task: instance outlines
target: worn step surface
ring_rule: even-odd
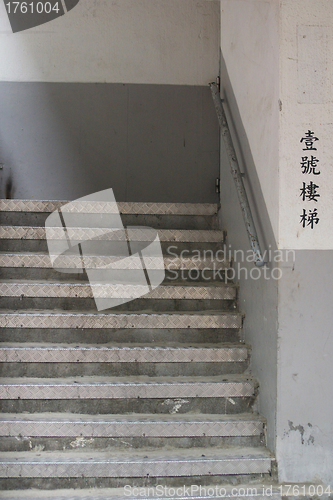
[[[116,329],[129,328],[142,329],[160,329],[195,328],[199,329],[210,328],[214,329],[229,328],[233,328],[238,329],[242,327],[243,316],[239,313],[221,312],[186,313],[186,312],[163,314],[157,314],[148,312],[143,312],[139,314],[124,313],[104,312],[103,313],[74,311],[68,312],[38,311],[10,312],[1,310],[0,313],[0,327],[5,328],[26,328],[59,329],[64,328],[97,329],[101,328]]]
[[[205,344],[183,345],[179,344],[169,345],[133,345],[127,344],[106,346],[90,345],[52,345],[48,344],[38,345],[26,344],[0,344],[0,375],[4,377],[64,377],[89,375],[128,376],[138,375],[159,376],[202,376],[206,375],[210,376],[231,373],[243,373],[249,366],[249,346],[234,344],[218,344],[214,346]]]
[[[88,453],[82,452],[78,454],[67,452],[60,454],[47,452],[35,453],[20,453],[20,457],[11,452],[3,453],[0,459],[0,477],[20,477],[24,478],[63,477],[71,478],[82,477],[112,477],[116,478],[151,477],[170,477],[251,474],[268,474],[271,470],[273,456],[266,448],[236,448],[207,450],[198,448],[190,451],[176,449],[164,450],[162,455],[157,451],[146,450],[131,452],[118,450],[117,457],[110,457],[108,453]]]
[[[224,344],[213,346],[209,344],[187,345],[171,345],[167,344],[157,345],[118,345],[102,346],[82,345],[78,346],[70,345],[30,345],[12,344],[8,345],[0,344],[0,362],[5,363],[17,362],[22,363],[108,363],[139,363],[170,363],[219,362],[229,363],[245,361],[248,359],[249,346],[233,344],[229,345]]]
[[[157,228],[192,229],[218,229],[218,205],[212,204],[191,204],[181,203],[177,204],[169,203],[107,203],[71,202],[71,206],[72,214],[74,209],[79,214],[83,213],[88,216],[95,213],[109,213],[112,222],[112,216],[120,212],[122,221],[124,226],[141,225]],[[7,225],[43,226],[50,213],[61,208],[64,214],[68,208],[63,206],[69,202],[63,201],[8,200],[0,200],[0,224]]]
[[[24,414],[1,414],[0,419],[0,436],[7,437],[23,436],[44,437],[74,437],[79,436],[92,437],[201,437],[208,436],[212,437],[227,436],[250,436],[261,435],[264,430],[265,420],[257,414],[223,415],[204,415],[200,414],[182,415],[176,413],[168,415],[149,415],[145,414],[127,415],[109,415],[101,416],[61,414],[36,414],[32,415]]]
[[[179,283],[185,286],[187,282],[194,283],[198,282],[203,285],[228,283],[228,278],[232,272],[229,261],[225,257],[225,249],[214,250],[206,248],[178,255],[170,246],[163,259],[154,257],[145,257],[145,265],[147,270],[165,270],[166,281],[173,285]],[[88,281],[86,274],[70,273],[67,271],[77,269],[81,262],[76,256],[64,255],[58,257],[57,268],[67,272],[59,272],[52,267],[51,258],[47,253],[7,252],[0,252],[0,263],[2,279],[44,281],[48,280],[60,282],[73,282],[78,283],[83,280]],[[129,259],[121,259],[110,256],[106,258],[92,257],[85,259],[93,265],[107,265],[116,270],[123,270],[130,271],[132,278],[136,278],[136,272],[141,270],[142,263],[140,258],[133,256]]]
[[[157,232],[164,254],[171,251],[177,254],[182,251],[193,251],[199,249],[204,249],[208,245],[214,251],[222,250],[225,239],[224,231],[216,230],[161,229],[160,229]],[[0,249],[4,251],[31,251],[35,252],[42,251],[47,252],[46,232],[45,227],[39,226],[0,226]],[[97,242],[101,253],[108,255],[112,247],[112,253],[121,254],[128,237],[126,231],[108,228],[77,227],[79,228],[71,228],[71,243],[77,242],[94,240],[94,248],[97,248]],[[155,236],[155,232],[149,228],[131,228],[131,241],[134,242],[150,243]],[[63,228],[49,228],[47,234],[48,240],[54,241],[54,244],[63,242],[64,236],[64,232]]]
[[[147,286],[126,284],[101,284],[77,283],[42,281],[12,281],[0,282],[0,308],[13,309],[72,309],[87,310],[95,308],[95,299],[99,300],[100,308],[105,302],[105,309],[110,306],[108,299],[122,298],[129,301],[112,310],[120,310],[139,311],[146,308],[154,312],[173,311],[189,311],[217,309],[231,310],[236,308],[237,287],[229,285],[206,284],[202,283],[194,285],[190,283],[165,284],[154,289],[147,293]]]
[[[124,298],[133,298],[137,297],[140,291],[146,292],[145,287],[138,285],[131,285],[117,284],[113,285],[103,284],[73,283],[60,283],[49,281],[10,281],[4,282],[3,279],[0,283],[0,296],[5,297],[58,298],[92,298],[96,296],[100,298],[106,298],[118,296]],[[237,293],[237,287],[234,285],[224,285],[209,284],[202,283],[198,286],[194,286],[190,284],[178,283],[172,284],[162,285],[145,294],[143,298],[148,299],[153,299],[166,300],[171,299],[176,300],[235,300]]]
[[[186,377],[182,376],[170,377],[129,376],[125,377],[113,376],[98,377],[56,378],[52,379],[44,378],[2,378],[0,385],[1,411],[5,413],[40,412],[66,412],[91,414],[148,413],[191,413],[196,412],[210,414],[237,414],[251,411],[257,396],[258,387],[256,381],[247,375],[240,375],[234,374],[209,377]]]
[[[3,492],[3,496],[4,500],[35,500],[40,498],[44,500],[125,500],[123,499],[133,500],[139,497],[144,500],[155,498],[162,500],[170,500],[170,497],[181,500],[185,498],[189,500],[206,500],[214,498],[254,499],[259,500],[281,500],[290,497],[280,495],[287,492],[285,486],[272,481],[265,483],[264,481],[260,483],[247,483],[234,485],[222,484],[208,484],[204,486],[194,484],[188,487],[184,486],[176,489],[172,488],[161,488],[161,486],[154,487],[146,485],[139,488],[128,485],[124,488],[104,489],[62,490],[57,492],[33,490],[25,492],[26,497],[19,491],[11,491]],[[308,499],[311,495],[301,497]],[[325,495],[324,499],[327,500],[329,497]],[[297,485],[301,489],[303,485]],[[308,494],[308,486],[306,489]]]
[[[11,451],[39,451],[110,450],[110,453],[117,453],[118,449],[163,449],[172,447],[185,449],[202,448],[220,448],[224,446],[236,446],[255,447],[264,445],[265,421],[256,414],[224,415],[178,414],[177,412],[182,403],[174,404],[173,414],[155,415],[140,414],[132,415],[114,415],[98,416],[67,414],[44,414],[40,415],[14,414],[2,415],[0,422],[0,452]]]
[[[195,398],[217,398],[250,397],[254,395],[256,390],[256,381],[249,376],[235,375],[228,375],[221,377],[182,377],[172,378],[162,377],[158,378],[144,377],[100,377],[81,377],[76,380],[63,379],[59,378],[51,379],[8,378],[0,380],[0,399],[16,399],[25,400],[48,399],[52,400],[63,399],[130,399],[134,398],[138,399]]]
[[[17,213],[44,213],[48,214],[61,208],[65,212],[67,211],[81,213],[114,213],[127,214],[158,215],[163,216],[168,215],[189,216],[193,215],[198,216],[208,216],[215,215],[218,211],[218,205],[206,203],[195,204],[187,203],[165,203],[143,202],[109,202],[71,201],[71,209],[63,206],[70,202],[62,200],[3,200],[0,200],[0,212],[4,213],[8,212]]]
[[[166,229],[158,229],[157,233],[161,242],[212,243],[220,243],[224,241],[224,232],[219,230],[188,230]],[[117,229],[105,228],[77,227],[79,228],[71,228],[71,239],[76,240],[97,239],[111,241],[127,241],[126,233]],[[0,226],[0,239],[7,240],[46,240],[46,232],[45,227],[34,226]],[[143,228],[133,228],[131,231],[131,239],[135,241],[150,241],[151,230]],[[53,228],[48,230],[48,239],[63,240],[63,228]]]

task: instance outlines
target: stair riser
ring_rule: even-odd
[[[39,451],[77,451],[78,453],[92,451],[125,450],[145,448],[150,449],[161,449],[165,447],[171,447],[183,449],[190,449],[198,447],[208,448],[225,446],[258,447],[264,445],[264,437],[259,435],[257,436],[236,436],[214,437],[157,437],[153,438],[139,437],[129,437],[125,435],[121,437],[99,438],[89,436],[57,437],[31,437],[29,432],[23,433],[18,437],[1,437],[0,442],[0,452],[30,451],[34,452]]]
[[[181,414],[195,412],[205,414],[236,414],[250,412],[256,399],[256,395],[249,397],[215,398],[188,398],[148,399],[82,399],[78,400],[72,399],[60,400],[2,400],[0,403],[0,411],[4,413],[19,413],[26,412],[30,413],[61,412],[68,412],[78,414],[88,414],[92,415],[105,414],[147,413],[168,414],[178,413]]]
[[[121,343],[125,342],[130,343],[152,343],[157,342],[172,343],[176,342],[183,343],[206,343],[235,342],[239,341],[240,337],[240,330],[235,328],[215,329],[206,328],[200,329],[193,328],[189,329],[182,328],[176,329],[106,329],[68,329],[10,328],[1,328],[1,338],[2,342],[28,342],[41,343],[45,342],[49,343],[102,344],[112,342]]]
[[[139,363],[132,362],[130,363],[27,363],[0,363],[0,377],[27,377],[46,378],[86,376],[125,376],[146,375],[151,377],[158,376],[214,376],[222,374],[239,374],[244,372],[248,367],[249,361],[243,362],[213,363]]]
[[[162,215],[122,214],[121,218],[124,226],[146,226],[158,229],[166,229],[170,228],[179,229],[186,229],[215,230],[219,229],[218,220],[217,215],[203,216],[183,215]],[[2,212],[0,219],[1,225],[26,226],[45,226],[45,222],[50,213],[22,212]],[[110,215],[108,217],[111,228],[113,219],[117,221],[117,217]]]
[[[91,478],[87,477],[77,478],[18,478],[0,479],[0,490],[28,490],[34,488],[38,490],[72,489],[95,488],[122,488],[129,484],[132,487],[162,486],[175,487],[179,487],[195,485],[210,486],[216,484],[221,485],[226,484],[237,485],[241,485],[253,482],[272,484],[272,476],[269,472],[262,474],[215,475],[180,477],[149,477],[135,478],[131,477],[117,478]]]
[[[235,301],[231,300],[211,300],[193,299],[189,300],[179,299],[143,299],[135,299],[120,305],[112,308],[115,311],[142,311],[147,310],[153,312],[197,311],[212,310],[218,310],[231,311],[235,309],[236,305]],[[66,311],[92,311],[97,310],[94,299],[76,298],[56,298],[6,297],[0,297],[0,309],[19,310],[30,309],[47,310],[60,309]],[[104,304],[106,309],[109,309],[110,301],[101,299],[98,303],[101,308]]]

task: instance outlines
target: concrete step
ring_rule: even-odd
[[[258,390],[258,383],[250,377],[245,375],[224,375],[216,377],[150,377],[146,376],[124,377],[97,377],[57,378],[52,379],[42,378],[2,378],[0,385],[1,410],[3,413],[42,412],[66,412],[90,414],[149,413],[187,413],[196,412],[208,414],[246,413],[251,410],[256,399]]]
[[[261,446],[265,444],[264,428],[265,424],[264,420],[257,415],[245,414],[235,416],[190,414],[180,415],[176,413],[172,415],[111,415],[94,417],[87,415],[54,414],[14,415],[16,414],[2,415],[0,419],[0,451],[34,451],[99,450],[130,449],[184,448],[236,446]]]
[[[21,491],[17,490],[3,492],[3,500],[36,500],[38,499],[49,500],[136,500],[139,496],[143,500],[149,500],[157,498],[161,500],[170,500],[171,497],[175,500],[210,500],[220,498],[231,498],[237,500],[247,499],[266,500],[280,500],[290,498],[286,496],[281,496],[286,490],[285,486],[274,481],[266,483],[264,481],[256,483],[248,482],[250,483],[228,485],[224,483],[193,484],[187,487],[184,485],[175,489],[171,486],[167,487],[146,485],[139,487],[135,485],[128,485],[124,488],[104,489],[90,488],[52,491],[46,490]],[[299,483],[298,487],[301,492],[304,485],[308,494],[309,486]],[[299,497],[305,500],[311,499],[311,495]],[[323,500],[328,500],[329,496],[322,496]]]
[[[185,312],[162,314],[157,314],[147,311],[139,314],[107,312],[100,313],[94,312],[89,312],[39,311],[9,312],[1,310],[0,313],[0,327],[5,328],[64,329],[68,328],[73,329],[172,329],[188,329],[192,328],[199,329],[239,329],[242,327],[243,317],[241,313],[233,312],[215,312],[205,311],[202,313],[183,313]]]
[[[216,309],[221,310],[232,310],[236,308],[237,287],[223,284],[216,286],[209,284],[205,286],[201,284],[174,284],[162,285],[145,294],[147,287],[140,285],[127,285],[121,284],[117,285],[80,283],[70,282],[32,281],[8,281],[0,283],[0,309],[61,309],[92,310],[95,306],[94,296],[99,300],[99,308],[103,304],[103,300],[108,301],[109,298],[119,298],[134,299],[117,307],[124,310],[137,311],[148,309],[155,312],[172,311],[191,311]],[[110,305],[106,302],[105,307]]]
[[[60,345],[48,344],[44,345],[0,344],[0,362],[5,363],[76,363],[170,363],[196,363],[200,362],[223,363],[230,363],[248,361],[249,347],[243,344],[216,345],[206,344],[189,345],[179,344],[170,345],[166,344],[156,345],[133,345],[125,344],[101,346],[97,345]]]
[[[116,346],[60,345],[0,344],[0,376],[5,377],[49,377],[106,376],[123,376],[146,375],[153,377],[160,376],[207,376],[242,373],[249,367],[249,347],[237,344],[210,346],[200,344],[193,346],[179,344],[174,346],[164,345],[134,345],[124,344]]]
[[[158,229],[165,229],[169,228],[180,229],[197,229],[204,230],[219,229],[219,222],[217,214],[207,215],[198,215],[190,214],[186,215],[178,214],[122,214],[121,219],[124,227],[133,226],[146,226]],[[40,227],[44,226],[49,213],[43,212],[16,212],[0,212],[0,224],[4,225],[19,226],[31,226]],[[113,218],[111,214],[108,218],[112,225],[112,219],[119,218],[116,214]]]
[[[37,328],[1,327],[1,339],[3,342],[30,343],[37,343],[42,344],[46,343],[69,344],[97,344],[101,345],[113,343],[122,343],[125,339],[127,344],[134,344],[141,343],[145,344],[167,342],[170,346],[174,343],[186,344],[191,343],[205,344],[206,343],[217,344],[226,342],[231,343],[240,341],[240,329],[232,328],[126,328],[73,328],[69,327],[65,328]]]
[[[224,257],[226,249],[221,249],[216,252],[208,248],[198,249],[193,253],[184,253],[179,257],[171,246],[170,252],[164,256],[164,260],[155,257],[145,258],[146,270],[155,270],[164,269],[167,282],[171,284],[191,282],[206,284],[228,283],[228,271],[230,264]],[[88,278],[86,274],[69,273],[71,269],[77,269],[81,262],[77,257],[69,255],[63,255],[57,258],[57,269],[62,269],[64,273],[54,270],[48,253],[0,253],[0,267],[2,267],[2,278],[28,280],[72,281],[76,282]],[[123,260],[113,257],[102,258],[98,257],[89,259],[92,265],[110,265],[113,269],[130,270],[130,279],[135,279],[138,269],[141,277],[142,261],[133,255],[130,259]]]
[[[265,447],[251,448],[244,448],[232,447],[227,449],[215,449],[199,448],[191,450],[174,449],[159,451],[145,450],[117,451],[116,456],[112,456],[107,452],[82,452],[78,453],[68,452],[59,453],[49,452],[39,452],[3,453],[0,459],[0,477],[17,479],[24,478],[112,478],[118,479],[123,477],[128,485],[129,478],[180,478],[184,485],[184,478],[214,476],[221,478],[228,476],[269,474],[272,469],[273,456]],[[118,486],[120,482],[113,484]]]
[[[257,388],[257,384],[254,379],[248,376],[236,375],[226,375],[222,377],[159,377],[153,378],[145,376],[139,377],[81,377],[75,380],[61,378],[51,379],[5,378],[0,381],[0,398],[5,399],[16,399],[25,400],[44,399],[48,400],[67,399],[103,399],[107,398],[118,399],[130,399],[134,398],[143,399],[192,398],[218,398],[251,397],[255,395]]]
[[[217,251],[222,249],[225,239],[225,235],[223,231],[217,230],[189,230],[167,229],[158,229],[157,233],[161,242],[162,249],[165,254],[171,247],[173,252],[179,253],[184,250],[194,250],[203,249],[209,246],[212,251]],[[38,226],[0,226],[0,250],[11,251],[47,251],[46,234],[45,228]],[[97,239],[99,251],[107,255],[123,255],[124,249],[124,243],[127,244],[127,235],[125,231],[121,230],[113,230],[110,228],[79,227],[77,228],[71,228],[71,241],[72,245],[78,242],[94,240],[93,244],[94,250],[97,246]],[[141,242],[143,246],[150,243],[155,237],[155,232],[148,228],[144,227],[139,227],[131,230],[131,241]],[[64,237],[64,232],[63,228],[53,227],[55,228],[48,228],[48,239],[53,241],[54,245],[63,241]]]
[[[189,243],[193,242],[214,243],[220,243],[224,241],[224,232],[220,230],[188,230],[166,229],[160,229],[157,232],[161,242],[184,242]],[[127,237],[125,233],[117,228],[93,228],[89,227],[83,227],[71,228],[71,240],[83,241],[92,239],[104,241],[127,241]],[[46,240],[46,232],[45,227],[35,226],[6,226],[2,225],[0,228],[0,239],[9,240]],[[131,239],[134,241],[150,242],[150,236],[152,231],[148,228],[140,227],[131,229]],[[55,228],[48,228],[48,239],[57,240],[63,240],[63,228],[53,227]]]
[[[224,251],[221,251],[216,258],[212,252],[208,249],[203,253],[196,252],[192,255],[189,253],[185,253],[180,257],[171,252],[164,256],[164,260],[161,265],[161,258],[151,257],[145,257],[146,269],[184,270],[182,271],[195,270],[213,270],[222,269],[230,265],[224,258]],[[32,268],[52,268],[51,260],[48,253],[8,253],[0,252],[0,267],[5,268],[15,267]],[[115,269],[141,269],[141,260],[134,256],[129,260],[125,262],[117,257],[108,256],[106,259],[98,263],[106,265],[111,265]],[[76,263],[77,257],[69,255],[61,255],[59,265],[65,269],[77,267]],[[91,258],[92,263],[95,260]],[[82,277],[77,278],[82,280]]]
[[[163,203],[107,203],[71,202],[71,214],[76,208],[76,213],[85,214],[86,218],[94,214],[108,214],[108,219],[112,224],[112,217],[120,212],[124,226],[138,225],[159,228],[190,229],[218,229],[218,205],[214,204]],[[65,201],[8,200],[0,200],[0,224],[7,225],[44,226],[46,218],[55,210],[62,208],[62,212],[66,213]]]
[[[217,204],[199,203],[192,204],[190,203],[166,203],[144,202],[105,202],[71,201],[71,205],[70,212],[85,213],[85,214],[92,213],[119,213],[122,215],[156,215],[211,216],[217,214],[219,208]],[[0,202],[0,212],[7,213],[11,213],[15,212],[22,213],[44,213],[48,215],[52,212],[61,208],[64,213],[68,212],[64,206],[70,201],[59,200],[28,200],[2,199]]]
[[[1,414],[0,419],[0,436],[5,437],[25,436],[36,437],[74,437],[78,436],[89,437],[179,437],[202,437],[207,436],[211,437],[228,436],[255,436],[263,434],[264,430],[265,419],[256,414],[242,414],[234,416],[226,415],[218,415],[186,414],[180,415],[175,413],[170,415],[149,415],[145,414],[129,415],[112,415],[100,416],[65,414],[39,414],[35,415],[19,414]]]
[[[230,485],[223,483],[194,484],[175,488],[171,486],[151,486],[147,484],[143,486],[129,485],[123,488],[101,488],[61,490],[54,491],[46,490],[18,490],[2,492],[1,498],[5,500],[35,500],[40,499],[49,500],[135,500],[139,497],[143,500],[151,500],[157,498],[161,500],[185,500],[209,500],[221,498],[240,500],[295,500],[311,500],[319,497],[323,500],[329,500],[332,495],[332,487],[318,483],[314,484],[304,483],[279,483],[275,480],[265,481],[259,482],[251,482]]]
[[[100,298],[107,298],[117,296],[124,298],[135,298],[143,287],[139,285],[109,284],[66,283],[47,281],[41,281],[37,282],[31,281],[0,281],[0,293],[2,297],[58,298],[93,298],[94,296]],[[236,299],[237,293],[237,287],[234,285],[226,285],[200,284],[195,285],[178,283],[178,284],[163,284],[144,295],[144,299],[175,300],[232,300]]]

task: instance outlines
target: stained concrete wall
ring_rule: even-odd
[[[269,444],[276,451],[280,481],[333,482],[333,429],[332,424],[333,400],[331,351],[332,347],[332,299],[333,251],[329,250],[331,234],[327,233],[326,241],[313,236],[310,240],[312,251],[297,250],[287,258],[283,253],[282,262],[270,262],[268,269],[278,268],[282,277],[277,281],[245,279],[244,273],[240,276],[241,290],[241,307],[246,313],[245,336],[253,345],[252,368],[260,383],[260,410],[268,418]],[[323,115],[323,103],[309,103],[307,122],[298,113],[297,89],[311,90],[316,82],[328,89],[327,68],[320,65],[319,76],[309,69],[307,78],[301,85],[294,70],[297,65],[290,53],[295,50],[300,31],[298,24],[324,26],[328,44],[332,43],[332,8],[329,2],[321,1],[275,0],[221,1],[222,42],[221,89],[234,131],[234,135],[242,168],[245,172],[245,182],[259,232],[262,245],[265,251],[271,244],[272,258],[279,247],[292,248],[295,234],[289,222],[294,215],[287,207],[297,206],[299,193],[293,193],[291,204],[284,206],[284,193],[288,169],[299,172],[299,164],[287,161],[288,144],[297,137],[299,147],[298,124],[322,124],[326,132],[321,136],[327,153],[331,147],[326,140],[333,127],[326,121],[330,114],[330,103]],[[246,252],[249,247],[242,225],[241,215],[230,177],[226,176],[227,185],[223,187],[222,202],[226,200],[231,203],[222,215],[228,230],[228,237],[234,247]],[[325,198],[324,208],[330,213],[332,198]],[[272,62],[278,60],[277,71],[272,71]],[[271,36],[279,32],[273,45]],[[275,113],[277,97],[280,112]],[[253,80],[258,84],[253,90]],[[261,156],[260,145],[265,154]]]
[[[332,420],[333,408],[333,366],[332,361],[333,337],[332,279],[333,273],[333,251],[296,251],[295,266],[285,270],[279,284],[278,396],[277,419],[277,453],[281,481],[306,481],[313,482],[322,481],[327,484],[333,484],[333,424]]]
[[[3,2],[0,2],[0,97],[1,111],[0,130],[1,198],[8,194],[17,198],[73,199],[107,187],[113,187],[117,200],[140,201],[216,202],[215,179],[218,175],[219,162],[218,125],[207,85],[218,73],[219,4],[217,0],[204,0],[196,2],[189,0],[80,0],[79,4],[68,13],[46,24],[17,33],[12,33]]]

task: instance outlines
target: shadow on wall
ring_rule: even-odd
[[[220,57],[221,85],[221,98],[224,99],[227,117],[241,170],[245,174],[243,180],[249,200],[256,227],[263,251],[271,246],[276,249],[276,240],[272,228],[266,205],[261,188],[256,168],[247,136],[241,117],[238,106],[229,77],[225,62],[222,53]],[[227,157],[225,157],[225,163],[227,166]]]
[[[206,202],[218,202],[215,192],[215,179],[218,175],[218,160],[219,150],[218,125],[208,87],[188,86],[85,83],[26,83],[0,82],[0,99],[2,114],[0,125],[0,161],[3,165],[1,189],[1,197],[36,199],[74,199],[96,191],[112,187],[118,201]]]

